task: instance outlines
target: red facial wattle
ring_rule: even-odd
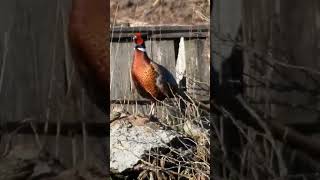
[[[136,33],[134,39],[136,44],[138,45],[142,45],[144,42],[144,41],[140,32],[138,33]]]

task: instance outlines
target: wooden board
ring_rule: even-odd
[[[204,52],[205,41],[203,40],[192,40],[190,41],[186,41],[186,73],[187,81],[186,79],[188,93],[193,97],[199,100],[208,100],[209,98],[209,94],[210,90],[209,86],[210,80],[210,63],[209,61],[205,59],[205,50]]]
[[[208,38],[209,34],[209,27],[206,25],[200,25],[198,26],[156,26],[134,27],[114,27],[110,30],[111,36],[111,40],[112,42],[123,41],[130,41],[130,39],[132,39],[134,33],[138,31],[145,35],[149,38],[152,39],[163,40],[171,40],[178,39],[178,41],[180,37],[184,37],[190,39],[204,39]]]

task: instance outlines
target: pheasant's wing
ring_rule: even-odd
[[[164,67],[163,66],[152,61],[151,60],[151,65],[156,72],[157,73],[156,84],[162,93],[168,97],[173,97],[173,94],[177,92],[178,90],[178,85],[175,79],[171,73]]]

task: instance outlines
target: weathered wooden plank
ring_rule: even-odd
[[[186,37],[185,38],[190,40],[193,39],[204,39],[208,38],[208,32],[182,32],[182,33],[158,34],[150,34],[145,36],[149,39],[156,40],[179,40],[181,36],[182,37]],[[126,42],[132,40],[132,38],[134,34],[134,32],[132,33],[113,33],[111,37],[111,41],[114,42]]]
[[[131,91],[132,88],[130,83],[131,79],[130,70],[132,62],[133,54],[133,49],[134,47],[132,43],[111,43],[110,48],[111,46],[110,61],[110,70],[111,68],[110,77],[111,94],[110,97],[112,99],[133,99],[134,95]]]
[[[138,30],[143,33],[147,32],[151,32],[157,34],[166,33],[185,32],[208,32],[209,30],[209,26],[207,25],[200,25],[198,26],[145,26],[127,27],[113,27],[111,30],[112,32],[117,33],[132,33]]]
[[[134,33],[138,31],[142,33],[146,38],[154,40],[179,40],[181,36],[187,39],[204,39],[208,37],[209,35],[209,30],[208,26],[204,25],[201,26],[166,26],[134,27],[115,27],[111,30],[110,35],[111,33],[111,41],[114,42],[119,42],[130,41],[132,38]]]
[[[164,40],[166,41],[152,41],[152,52],[150,56],[154,61],[162,65],[168,69],[174,76],[175,74],[175,51],[173,41],[168,41]]]
[[[210,90],[209,86],[210,80],[210,63],[209,58],[204,57],[206,56],[206,55],[204,51],[205,42],[202,40],[193,40],[189,41],[185,41],[186,51],[186,75],[187,79],[186,80],[187,90],[192,96],[193,97],[199,100],[208,100],[209,98],[209,94]]]

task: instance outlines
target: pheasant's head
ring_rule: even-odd
[[[143,40],[141,32],[138,32],[137,34],[136,32],[133,38],[134,41],[136,45],[135,48],[136,49],[140,51],[146,52],[144,40]]]
[[[141,32],[138,32],[137,34],[136,32],[133,38],[133,39],[136,44],[136,45],[140,45],[144,44],[144,40],[143,40]]]

